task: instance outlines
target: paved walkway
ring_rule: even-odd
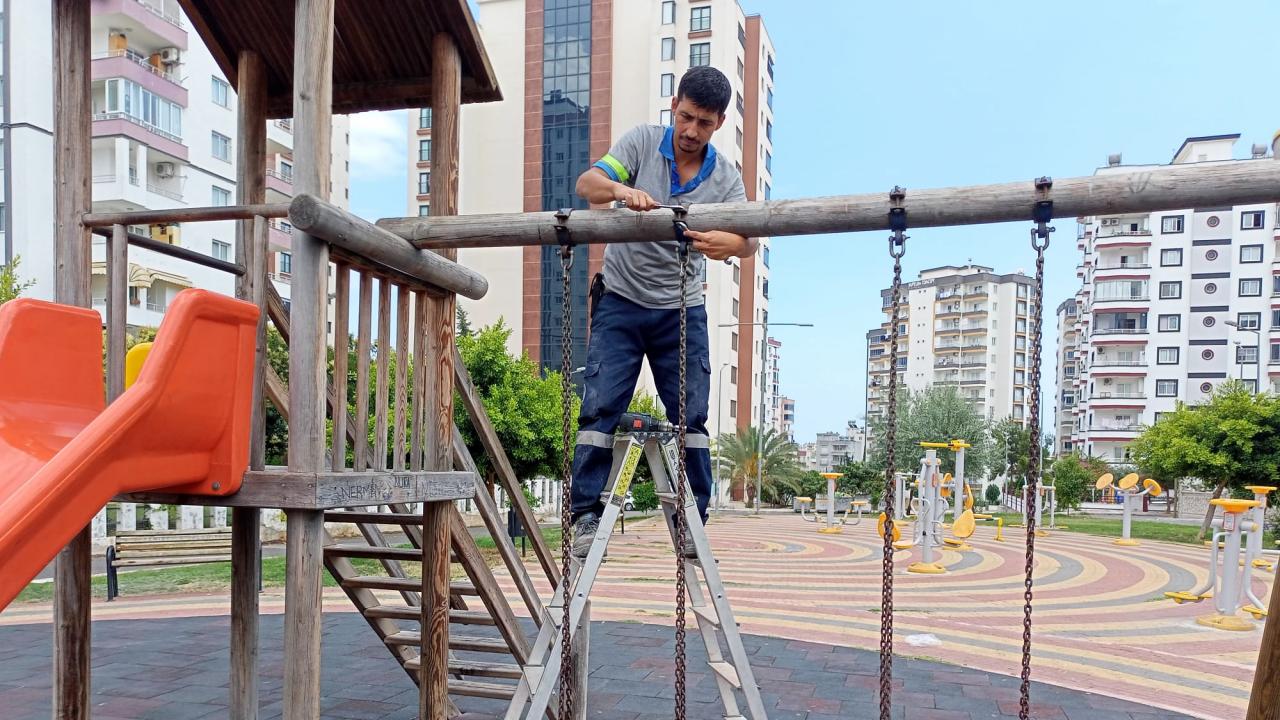
[[[227,618],[214,616],[95,623],[92,699],[94,720],[210,720],[227,717]],[[830,720],[875,717],[878,657],[874,652],[749,635],[745,639],[771,720]],[[648,624],[609,622],[593,625],[589,717],[598,720],[670,720],[673,714],[672,629]],[[321,717],[408,720],[417,717],[417,690],[362,620],[351,613],[326,614]],[[970,720],[1017,717],[1017,681],[1012,678],[907,658],[896,659],[896,717],[905,720]],[[44,624],[0,627],[0,707],[6,720],[31,720],[50,717],[50,627]],[[1184,720],[1187,716],[1157,712],[1106,697],[1036,685],[1035,718],[1061,720]],[[281,717],[282,617],[277,615],[263,617],[260,696],[261,720]],[[724,717],[713,681],[700,661],[699,643],[691,642],[687,718],[700,720]],[[459,705],[468,718],[499,718],[506,707],[502,701],[465,699]]]
[[[1046,705],[1040,717],[1101,720],[1121,720],[1147,707],[1204,718],[1231,720],[1243,717],[1261,633],[1226,633],[1196,626],[1193,617],[1210,611],[1206,604],[1179,606],[1159,598],[1165,590],[1190,588],[1206,576],[1207,548],[1152,542],[1133,548],[1116,547],[1104,538],[1060,532],[1038,540],[1034,678],[1060,687],[1037,686],[1033,699]],[[879,542],[869,521],[836,536],[822,535],[794,514],[767,514],[763,517],[727,516],[713,520],[709,530],[739,620],[757,648],[760,684],[781,704],[796,684],[812,698],[844,702],[833,716],[870,717],[869,652],[878,646]],[[900,706],[916,708],[905,718],[965,720],[1001,716],[1015,696],[1021,641],[1022,539],[1011,530],[1008,543],[994,543],[989,528],[980,528],[971,553],[944,552],[942,559],[951,572],[942,576],[916,576],[903,572],[912,553],[899,552],[895,582],[895,647],[901,656],[948,663],[920,663],[921,682],[908,679],[916,660],[899,659]],[[593,618],[625,623],[595,635],[593,646],[621,632],[669,638],[672,613],[673,556],[660,524],[630,523],[626,534],[615,537],[594,596]],[[114,619],[149,619],[147,623],[120,623],[154,639],[162,656],[180,634],[165,631],[164,618],[227,614],[226,596],[127,597],[94,607],[98,643],[103,644]],[[38,641],[19,644],[48,654],[48,606],[16,605],[0,616],[0,682],[47,683],[47,664],[11,676],[12,644],[3,625],[33,625]],[[339,591],[330,588],[325,603],[331,626],[353,624],[351,644],[368,635],[369,658],[384,653]],[[621,640],[607,651],[609,657],[632,643],[651,644],[646,656],[626,662],[671,663],[667,640]],[[264,614],[283,611],[282,594],[270,591],[261,597]],[[966,715],[948,714],[962,696],[978,701]],[[828,706],[793,709],[816,719],[830,716]],[[831,688],[857,686],[862,694],[830,698]],[[326,653],[326,674],[344,662],[345,654]],[[961,667],[978,671],[980,690],[967,689],[969,675]],[[845,676],[821,679],[803,674],[844,669]],[[214,635],[224,649],[226,620],[218,618]],[[1084,696],[1081,688],[1139,705]],[[592,691],[606,691],[614,679],[603,674]],[[1269,575],[1254,588],[1265,600]],[[619,669],[646,687],[650,678]],[[518,612],[521,605],[509,582],[504,582]],[[226,682],[224,654],[216,668]],[[776,645],[801,656],[770,652]],[[326,648],[344,647],[326,636]],[[600,715],[631,720],[635,715]]]

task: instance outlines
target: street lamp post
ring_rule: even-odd
[[[1254,334],[1256,339],[1255,344],[1255,350],[1256,354],[1255,361],[1255,380],[1254,393],[1258,392],[1260,387],[1261,342],[1261,331],[1255,328],[1241,327],[1237,321],[1227,320],[1225,324],[1241,331],[1250,332]]]
[[[757,438],[756,485],[755,514],[759,514],[761,507],[762,475],[764,435],[763,430],[765,411],[765,398],[767,386],[767,349],[769,321],[765,320],[757,322],[722,323],[718,327],[757,326],[762,326],[761,348],[760,387],[761,396],[760,400]],[[776,326],[813,327],[813,323],[802,323],[787,322],[772,324]]]
[[[718,370],[717,387],[717,412],[716,435],[717,451],[715,461],[714,492],[715,503],[714,508],[718,511],[720,507],[721,481],[721,459],[718,450],[718,443],[722,433],[722,422],[723,414],[722,410],[723,400],[722,389],[724,370],[732,365],[726,362],[721,364]]]

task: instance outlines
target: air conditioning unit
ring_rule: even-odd
[[[1104,385],[1108,385],[1112,384],[1112,378],[1103,378],[1103,383]]]
[[[155,168],[157,178],[170,178],[174,177],[175,171],[175,166],[173,162],[157,162]]]
[[[168,47],[163,49],[159,52],[161,61],[165,64],[175,64],[180,62],[180,50],[175,47]]]

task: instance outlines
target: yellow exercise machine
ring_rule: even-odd
[[[1244,534],[1262,536],[1262,526],[1253,521],[1253,511],[1259,507],[1259,501],[1229,498],[1218,498],[1209,501],[1223,510],[1223,518],[1214,521],[1214,527],[1220,530],[1213,535],[1209,578],[1205,585],[1193,591],[1168,592],[1164,594],[1179,604],[1186,602],[1199,602],[1210,597],[1214,599],[1216,613],[1196,618],[1199,624],[1223,630],[1248,631],[1254,629],[1254,625],[1238,615],[1237,611],[1242,609],[1259,621],[1268,615],[1261,602],[1253,594],[1251,588],[1252,563],[1246,551],[1245,561],[1241,563],[1242,538]],[[1246,599],[1253,604],[1241,606]]]
[[[1263,532],[1249,533],[1246,558],[1249,563],[1255,568],[1274,572],[1274,563],[1262,556]],[[1267,499],[1269,494],[1275,491],[1276,487],[1268,486],[1252,485],[1245,487],[1254,494],[1254,498],[1259,504],[1250,511],[1251,521],[1260,528],[1264,527],[1265,514],[1268,504]]]
[[[828,488],[826,498],[826,516],[824,521],[818,513],[820,509],[814,502],[812,498],[804,497],[795,498],[796,502],[800,504],[802,518],[820,525],[818,532],[825,534],[838,534],[842,532],[842,526],[846,524],[857,525],[861,521],[863,512],[869,508],[869,502],[862,500],[852,500],[837,523],[836,514],[836,505],[835,482],[843,473],[831,473],[825,472],[820,474],[827,480]],[[850,523],[849,516],[851,511],[856,511],[855,519]],[[814,512],[811,517],[805,511],[812,508]]]
[[[1163,489],[1156,480],[1149,478],[1142,481],[1142,487],[1141,491],[1134,491],[1139,482],[1139,475],[1135,473],[1129,473],[1123,477],[1114,485],[1122,495],[1123,508],[1122,537],[1113,542],[1117,545],[1128,546],[1138,546],[1140,542],[1130,537],[1132,517],[1134,511],[1142,497],[1149,494],[1154,497],[1158,497],[1163,493]],[[1097,490],[1106,490],[1111,488],[1114,481],[1113,473],[1105,473],[1094,483]]]
[[[932,443],[920,443],[927,448],[921,462],[921,467],[917,482],[918,496],[911,502],[916,511],[912,540],[907,542],[896,542],[894,547],[920,547],[921,559],[908,565],[907,572],[922,574],[945,574],[945,568],[935,558],[935,549],[941,546],[940,536],[941,526],[949,505],[941,495],[943,483],[936,447],[942,444]]]

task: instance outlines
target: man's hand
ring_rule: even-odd
[[[629,209],[640,212],[656,209],[660,204],[646,192],[620,183],[614,183],[613,200],[622,202]]]
[[[715,261],[725,260],[732,257],[748,257],[754,252],[754,247],[746,237],[723,231],[708,231],[702,232],[690,230],[686,230],[685,235],[694,241],[693,248],[702,253],[708,258]]]

